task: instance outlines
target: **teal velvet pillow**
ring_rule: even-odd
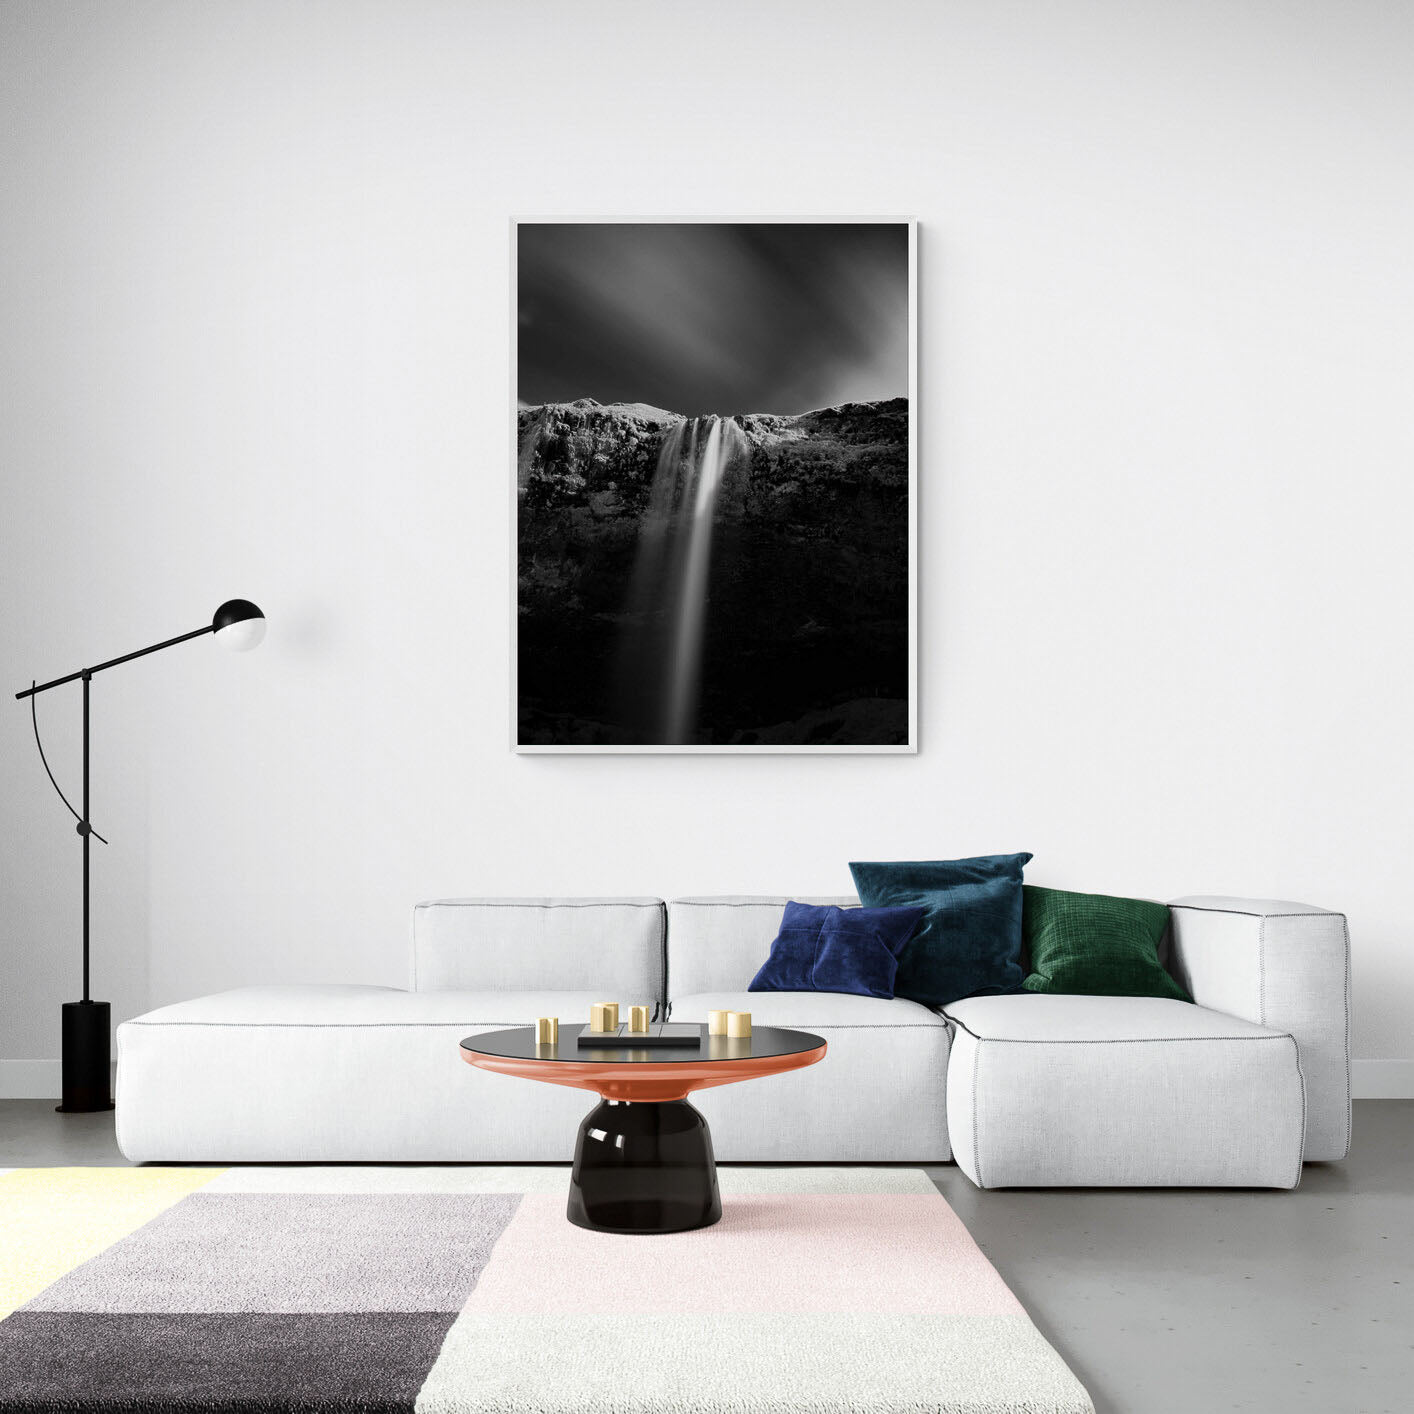
[[[1022,984],[1022,873],[1030,852],[947,861],[877,862],[851,863],[850,868],[861,903],[867,907],[914,906],[925,908],[925,916],[900,955],[894,994],[935,1007],[972,995],[1016,992]]]
[[[1162,997],[1191,1002],[1191,998],[1161,964],[1158,952],[1170,920],[1167,906],[1153,901],[1077,893],[1027,885],[1023,891],[1023,932],[1030,971],[1023,984],[1026,990],[1039,993]]]

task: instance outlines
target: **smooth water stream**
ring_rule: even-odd
[[[635,671],[650,677],[645,685],[654,718],[649,727],[662,744],[689,744],[693,741],[700,701],[703,647],[709,599],[714,521],[723,479],[733,459],[750,448],[737,422],[714,416],[683,421],[668,433],[661,448],[639,545],[633,592],[638,636],[648,635],[649,651],[638,653]],[[658,633],[644,629],[645,619],[659,626]]]

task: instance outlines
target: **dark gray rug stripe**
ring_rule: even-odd
[[[356,1414],[408,1414],[456,1314],[408,1312],[310,1314],[18,1312],[0,1322],[0,1414],[193,1414],[307,1414],[311,1411],[352,1411]]]

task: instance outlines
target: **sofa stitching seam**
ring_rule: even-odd
[[[1341,1158],[1348,1154],[1352,1136],[1351,1091],[1352,1087],[1350,1041],[1350,947],[1348,918],[1341,914],[1344,949],[1344,1050],[1345,1062],[1344,1147]]]
[[[525,902],[506,902],[491,900],[438,900],[421,902],[413,906],[416,910],[438,908],[484,908],[549,909],[620,908],[647,908],[664,909],[666,905],[661,899],[642,902],[608,900],[579,903]]]
[[[351,1029],[446,1028],[477,1026],[516,1028],[529,1026],[534,1023],[502,1019],[490,1020],[435,1020],[392,1022],[349,1021],[337,1022],[227,1021],[148,1021],[134,1018],[121,1026],[142,1026],[157,1029],[176,1027],[203,1027],[229,1029]]]
[[[889,1030],[910,1029],[947,1030],[946,1026],[929,1023],[908,1022],[894,1023],[834,1023],[812,1022],[793,1022],[792,1025],[808,1025],[824,1029],[884,1029]],[[776,1024],[762,1022],[761,1025],[772,1025]]]
[[[779,909],[783,902],[796,902],[801,900],[786,897],[780,900],[773,898],[762,901],[733,902],[683,899],[669,901],[668,907],[745,908]],[[860,905],[829,905],[843,908],[856,907]]]
[[[1118,1038],[1032,1038],[997,1037],[974,1037],[980,1041],[1007,1044],[1034,1045],[1126,1045],[1159,1043],[1163,1044],[1248,1041],[1258,1042],[1287,1039],[1285,1033],[1266,1036],[1247,1036],[1231,1035]]]
[[[1291,1186],[1293,1189],[1299,1187],[1302,1176],[1307,1136],[1308,1110],[1304,1072],[1301,1062],[1300,1047],[1294,1035],[1291,1035],[1301,1096],[1301,1127],[1295,1180]]]
[[[125,1027],[138,1026],[157,1028],[184,1026],[247,1029],[335,1029],[368,1028],[486,1026],[518,1027],[532,1024],[523,1021],[497,1020],[437,1020],[386,1022],[352,1021],[335,1022],[229,1021],[200,1021],[194,1020],[154,1021],[132,1019],[120,1024]],[[947,1032],[946,1026],[917,1023],[825,1023],[805,1022],[794,1024],[810,1026],[822,1030],[855,1029],[922,1029]]]
[[[660,1011],[666,1017],[669,1004],[669,959],[667,905],[666,901],[658,900],[657,905],[659,912],[661,972],[661,993],[657,1000]]]
[[[978,1094],[979,1088],[978,1075],[982,1050],[982,1039],[974,1035],[975,1051],[973,1062],[972,1084],[973,1160],[977,1176],[977,1187],[985,1188],[981,1158],[980,1134],[978,1126]]]
[[[1265,1036],[1218,1035],[1117,1038],[1027,1038],[991,1036],[984,1037],[968,1028],[960,1019],[945,1013],[951,1021],[977,1041],[1029,1045],[1125,1045],[1132,1044],[1222,1041],[1263,1041],[1291,1039],[1290,1033],[1275,1033]]]
[[[1258,1024],[1266,1025],[1265,953],[1266,939],[1266,915],[1259,918],[1258,937],[1259,996],[1258,1017]]]
[[[1345,918],[1343,914],[1330,910],[1315,910],[1296,912],[1270,913],[1260,913],[1250,910],[1213,908],[1209,906],[1178,903],[1167,904],[1170,909],[1180,909],[1258,918],[1335,917]]]

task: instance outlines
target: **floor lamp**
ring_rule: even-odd
[[[96,673],[209,633],[225,646],[237,651],[251,650],[262,641],[266,625],[261,609],[247,600],[234,599],[221,604],[209,625],[75,672],[16,693],[17,700],[30,698],[35,740],[50,782],[78,822],[76,829],[82,841],[82,1001],[62,1003],[62,1079],[60,1112],[87,1112],[113,1109],[111,1084],[110,1003],[92,1001],[90,994],[90,838],[108,842],[93,829],[89,815],[90,681]],[[58,785],[48,765],[40,739],[34,700],[38,694],[74,681],[82,681],[82,810],[75,810]]]

